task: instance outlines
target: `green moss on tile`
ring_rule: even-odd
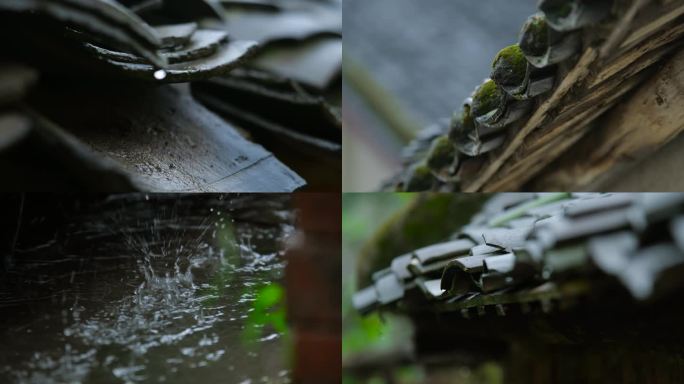
[[[547,52],[549,41],[549,27],[545,17],[542,15],[535,15],[530,17],[523,27],[519,44],[520,48],[525,55],[532,56],[542,56]]]
[[[497,54],[492,64],[492,72],[490,76],[495,83],[502,86],[507,85],[515,86],[520,84],[524,81],[528,62],[518,44],[515,44],[504,48]]]
[[[408,176],[403,189],[407,192],[427,191],[431,189],[435,179],[433,175],[431,170],[426,163],[419,163],[412,166],[409,170]]]
[[[500,106],[505,100],[505,95],[503,91],[491,78],[481,85],[477,90],[473,98],[472,109],[472,116],[477,117],[484,115]]]
[[[453,144],[447,135],[443,135],[434,139],[427,157],[427,165],[431,170],[437,171],[448,166],[453,162],[456,155],[456,150]]]

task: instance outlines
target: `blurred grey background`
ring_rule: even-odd
[[[349,192],[373,191],[399,168],[400,150],[418,130],[442,118],[448,118],[461,102],[488,75],[491,62],[498,50],[517,41],[518,33],[527,17],[536,12],[536,0],[345,0],[343,4],[344,72],[343,96],[344,150],[343,189]]]

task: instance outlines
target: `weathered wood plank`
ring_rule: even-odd
[[[564,155],[547,173],[539,176],[534,188],[549,189],[578,189],[597,181],[611,169],[624,167],[648,156],[673,139],[684,130],[684,51],[680,51],[649,81],[640,87],[631,98],[608,113],[602,124],[594,131],[578,143],[571,154]]]
[[[666,4],[661,16],[636,28],[633,33],[624,40],[620,46],[621,49],[628,49],[643,41],[645,39],[653,35],[664,26],[675,20],[684,14],[684,2],[681,0],[673,0],[668,4]]]
[[[627,35],[638,12],[646,6],[652,0],[633,0],[631,4],[617,24],[613,29],[608,37],[600,49],[599,53],[599,57],[603,59],[607,58],[624,39]]]
[[[634,49],[628,51],[604,67],[590,82],[589,88],[593,88],[604,81],[626,69],[628,69],[637,61],[650,54],[654,51],[681,38],[684,33],[684,25],[677,25],[654,38],[646,40],[644,43]]]
[[[521,129],[517,132],[513,138],[506,146],[502,153],[495,157],[485,168],[479,177],[464,187],[464,192],[475,192],[481,188],[501,167],[515,152],[523,143],[528,134],[543,124],[547,117],[548,112],[557,106],[559,102],[563,99],[573,86],[584,79],[589,73],[589,68],[591,64],[597,57],[597,51],[593,48],[588,48],[583,54],[577,64],[566,76],[550,97],[541,104]]]
[[[593,121],[619,102],[622,96],[636,87],[646,78],[645,73],[630,78],[626,80],[618,79],[595,91],[588,94],[585,100],[575,103],[563,113],[558,116],[550,125],[530,135],[525,145],[516,157],[516,161],[512,161],[502,168],[498,178],[494,178],[484,187],[485,191],[511,190],[516,189],[526,180],[528,180],[561,155],[573,144],[579,140]]]
[[[597,51],[590,47],[571,71],[566,76],[550,98],[543,102],[521,129],[513,135],[512,139],[502,151],[494,154],[482,169],[478,176],[464,186],[464,191],[471,192],[481,190],[492,191],[517,190],[570,147],[567,142],[575,142],[581,137],[575,136],[586,131],[575,127],[578,121],[577,116],[584,115],[583,127],[602,115],[589,112],[598,109],[607,110],[605,100],[609,98],[616,102],[615,94],[624,94],[637,84],[628,80],[634,77],[642,80],[639,74],[660,61],[668,54],[679,47],[684,31],[684,25],[665,15],[654,15],[654,21],[641,24],[626,40],[630,41],[629,49],[622,49],[603,66],[597,59]],[[626,14],[623,20],[633,20],[634,14]],[[564,136],[567,141],[557,142],[560,136]],[[588,79],[587,83],[581,84],[583,79]],[[604,45],[610,52],[613,48]]]

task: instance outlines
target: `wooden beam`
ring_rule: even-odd
[[[561,100],[570,90],[577,83],[582,81],[589,73],[589,68],[591,64],[597,57],[597,53],[595,49],[590,47],[585,51],[575,67],[568,73],[550,97],[541,104],[525,124],[514,136],[500,155],[493,159],[484,169],[480,176],[464,187],[464,192],[475,192],[481,188],[501,167],[515,152],[523,143],[528,134],[542,125],[546,119],[549,111],[558,105]]]
[[[684,50],[681,50],[665,64],[663,68],[652,78],[640,87],[634,95],[609,113],[601,125],[593,132],[581,140],[571,154],[566,154],[550,169],[536,180],[534,187],[545,190],[568,189],[580,189],[604,176],[612,169],[631,164],[648,156],[673,139],[684,130]]]
[[[684,24],[677,23],[677,19],[663,15],[654,15],[650,22],[644,22],[626,38],[628,49],[621,50],[604,65],[597,60],[599,48],[588,48],[574,67],[565,77],[550,97],[539,106],[520,130],[515,133],[503,150],[492,154],[475,179],[464,182],[464,192],[487,191],[503,191],[518,190],[544,168],[570,148],[569,143],[578,141],[586,130],[576,126],[579,122],[585,128],[611,107],[604,100],[611,99],[613,105],[619,101],[615,96],[625,94],[645,78],[642,74],[679,47],[684,33]],[[675,13],[684,12],[678,2],[667,9],[676,6]],[[558,140],[560,136],[567,138],[559,145]],[[583,116],[584,120],[578,120],[578,116]]]

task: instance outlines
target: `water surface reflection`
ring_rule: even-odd
[[[16,221],[2,229],[14,233],[5,255],[0,284],[0,382],[53,383],[165,382],[170,383],[196,381],[250,383],[288,383],[286,332],[272,322],[251,322],[258,294],[278,286],[283,270],[283,241],[293,232],[292,213],[287,196],[127,195],[83,198],[29,195],[24,198],[5,197],[15,209],[4,209]]]

